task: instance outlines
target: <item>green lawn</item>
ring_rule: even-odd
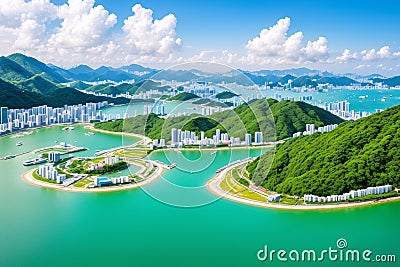
[[[220,183],[220,187],[224,190],[228,192],[237,196],[250,199],[264,202],[266,201],[266,197],[254,192],[250,191],[244,187],[231,181],[230,179],[231,175],[229,172],[228,174],[222,182]],[[231,171],[235,171],[235,168],[234,170]]]
[[[87,187],[85,186],[91,183],[92,181],[87,178],[85,178],[73,184],[74,187],[83,188]]]
[[[51,180],[45,178],[38,175],[36,169],[33,173],[33,178],[40,181],[49,183],[54,184],[59,184],[55,181]]]

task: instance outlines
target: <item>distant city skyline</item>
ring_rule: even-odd
[[[337,73],[351,72],[361,74],[379,73],[388,76],[400,75],[400,42],[398,12],[400,5],[398,1],[387,0],[379,1],[320,1],[312,0],[305,2],[291,0],[281,1],[263,1],[255,0],[238,2],[205,0],[200,2],[171,0],[171,1],[154,0],[132,1],[88,0],[0,0],[0,39],[1,55],[7,55],[18,52],[33,56],[44,62],[68,68],[83,64],[96,68],[102,65],[117,67],[134,63],[160,69],[186,62],[201,61],[211,61],[246,70],[272,69],[283,69],[303,67]]]

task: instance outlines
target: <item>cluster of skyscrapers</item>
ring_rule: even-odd
[[[199,96],[203,98],[210,98],[214,95],[216,94],[216,90],[215,86],[213,86],[211,82],[206,82],[198,81],[196,82],[190,83],[189,86],[185,86],[184,89],[185,92],[188,92]]]
[[[369,116],[372,113],[364,111],[362,112],[357,112],[353,110],[350,110],[350,103],[346,100],[342,101],[330,102],[329,103],[317,105],[321,108],[332,113],[333,114],[338,116],[344,119],[350,119],[357,120],[357,119]],[[295,101],[295,97],[285,97],[278,93],[274,94],[274,99],[278,101],[288,100],[289,101]],[[299,97],[299,101],[312,101],[314,97],[310,96],[301,96]]]
[[[329,125],[324,125],[326,126],[316,128],[314,124],[306,124],[306,130],[302,132],[297,132],[293,134],[293,137],[297,137],[303,135],[310,135],[316,133],[314,132],[326,133],[324,132],[329,132],[333,130],[338,126],[337,124]]]
[[[206,137],[204,131],[200,131],[200,139],[195,132],[184,130],[184,131],[180,129],[172,128],[171,133],[171,146],[175,147],[176,146],[198,145],[200,146],[217,145],[242,145],[240,138],[236,137],[229,137],[228,133],[221,133],[221,129],[216,129],[216,134],[211,138]],[[262,132],[256,132],[254,136],[254,142],[252,142],[252,134],[245,134],[245,145],[259,144],[263,144],[263,137]]]
[[[59,152],[49,152],[48,155],[48,160],[51,162],[56,162],[60,161],[61,157],[61,153]]]
[[[293,97],[287,97],[280,95],[282,94],[277,93],[274,95],[274,99],[278,101],[295,101],[295,98]],[[313,97],[310,95],[308,96],[300,96],[298,100],[301,101],[312,101]]]
[[[64,182],[66,179],[66,174],[59,174],[57,170],[54,166],[50,164],[46,164],[46,165],[39,166],[37,173],[38,175],[49,180],[51,180],[55,181],[60,184]]]
[[[341,195],[333,195],[325,197],[322,197],[314,195],[307,195],[309,194],[304,195],[304,201],[307,202],[330,202],[345,201],[354,198],[375,194],[375,195],[387,193],[393,190],[393,189],[392,185],[385,185],[383,186],[369,187],[365,189],[353,190],[352,189],[349,193],[345,193]]]
[[[9,109],[6,107],[0,107],[0,134],[11,132],[17,130],[28,128],[45,126],[54,124],[67,123],[82,122],[86,123],[93,120],[104,121],[112,119],[116,117],[103,114],[101,108],[108,106],[108,102],[105,101],[97,103],[90,103],[75,105],[66,105],[57,108],[49,107],[46,105],[35,107],[28,109]]]
[[[366,117],[372,114],[371,113],[365,111],[361,112],[357,112],[353,110],[350,110],[350,103],[346,100],[343,101],[331,102],[321,106],[320,107],[344,119],[354,119],[354,120],[365,117]]]
[[[113,157],[106,157],[104,162],[106,163],[104,164],[111,165],[118,163],[120,161],[120,157],[119,156],[115,156]]]

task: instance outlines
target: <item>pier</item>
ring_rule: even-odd
[[[88,149],[84,147],[80,147],[72,146],[71,145],[66,147],[58,145],[54,145],[56,146],[52,146],[36,149],[29,151],[27,151],[12,155],[8,155],[0,158],[0,160],[8,160],[17,157],[27,154],[32,153],[37,153],[42,152],[48,150],[58,149],[67,150],[59,153],[63,155],[65,154],[72,153],[73,153],[81,151],[88,150]]]

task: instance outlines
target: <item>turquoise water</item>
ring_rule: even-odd
[[[322,104],[326,102],[330,102],[341,101],[346,100],[350,102],[350,109],[357,111],[365,111],[373,113],[378,109],[386,109],[400,104],[400,90],[348,90],[343,89],[331,91],[327,93],[321,92],[317,92],[295,93],[289,94],[286,96],[294,96],[298,101],[299,96],[308,95],[313,95],[313,101],[310,101],[314,104]],[[363,99],[360,96],[369,96]],[[385,101],[381,100],[386,97]],[[285,91],[282,95],[286,95]]]
[[[195,152],[185,152],[186,159],[182,159],[177,168],[165,172],[162,178],[142,189],[104,193],[81,193],[60,191],[33,186],[22,180],[21,174],[27,169],[20,164],[32,155],[26,155],[7,161],[0,161],[0,266],[10,267],[19,266],[58,266],[239,266],[318,266],[322,264],[300,263],[259,262],[255,254],[267,244],[271,249],[311,249],[320,250],[335,247],[338,238],[345,238],[352,249],[369,249],[376,253],[393,253],[400,257],[397,233],[398,229],[400,202],[386,203],[372,206],[328,211],[289,211],[266,209],[245,205],[221,199],[197,208],[185,208],[168,205],[151,197],[148,192],[164,194],[168,200],[186,203],[195,203],[215,198],[203,185],[215,174],[215,170],[227,163],[227,159],[232,156],[235,160],[249,156],[249,151],[219,151],[214,158],[206,153],[201,157]],[[122,141],[119,136],[98,133],[94,136],[85,137],[83,128],[78,127],[73,131],[61,131],[60,127],[36,130],[32,135],[20,139],[0,138],[0,154],[5,155],[53,144],[55,139],[91,148],[79,154],[91,157],[97,149],[105,149],[121,145]],[[193,195],[167,190],[165,180],[181,186],[198,188]],[[330,262],[325,261],[323,266],[399,266],[394,263],[377,264]],[[161,153],[153,154],[152,158],[167,162],[169,158],[176,160],[171,151],[166,154]],[[209,167],[191,174],[185,170],[193,165],[193,161]],[[23,147],[15,147],[16,141],[24,141]],[[132,143],[138,140],[131,138]]]
[[[260,91],[235,88],[230,89],[241,95],[244,100],[247,100],[247,97],[255,97],[259,94],[269,98],[274,98],[276,93],[280,94],[284,97],[293,97],[298,101],[300,96],[307,96],[312,95],[313,99],[310,103],[318,105],[331,102],[348,100],[350,103],[350,109],[359,112],[365,111],[373,113],[378,109],[386,109],[400,104],[400,90],[349,90],[345,89],[335,90],[331,90],[328,92],[297,92],[273,90],[266,90]],[[172,113],[176,114],[186,112],[187,114],[196,113],[201,114],[201,108],[193,109],[195,106],[188,102],[189,103],[166,102],[166,111],[168,114]],[[104,114],[118,114],[122,117],[126,111],[131,116],[143,114],[144,109],[143,104],[135,104],[129,106],[129,109],[125,106],[112,107],[104,109]],[[361,99],[360,96],[369,96]],[[385,102],[381,100],[385,98]]]
[[[331,90],[328,92],[297,92],[273,90],[263,90],[262,93],[265,97],[274,98],[276,93],[280,94],[284,97],[293,97],[298,101],[300,96],[307,96],[312,95],[313,97],[312,104],[322,104],[326,103],[346,100],[350,102],[350,109],[356,111],[365,111],[373,113],[378,109],[386,109],[400,104],[400,90],[396,89],[390,90],[355,90],[340,89],[336,90]],[[253,95],[257,95],[254,92],[237,89],[245,97]],[[363,99],[359,96],[368,96]],[[385,101],[381,100],[386,97]]]

